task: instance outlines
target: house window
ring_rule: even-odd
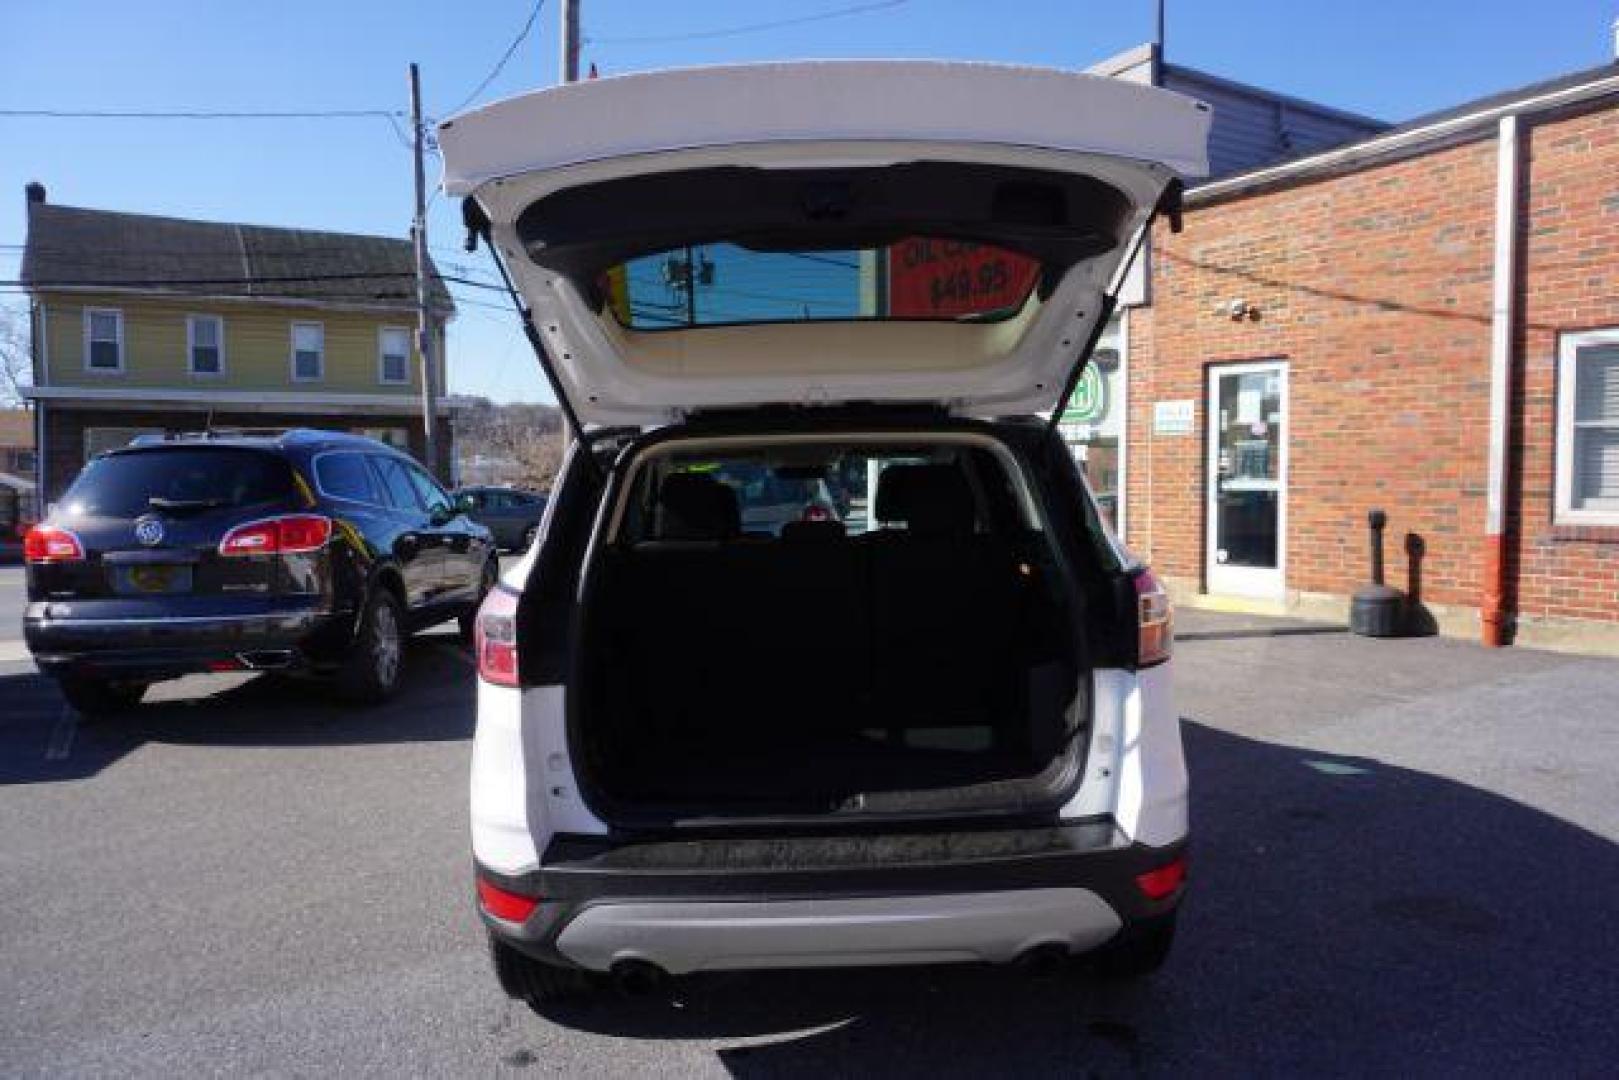
[[[189,373],[193,375],[206,376],[223,374],[224,368],[223,339],[223,317],[207,315],[190,315],[187,320],[188,356]]]
[[[384,327],[379,330],[379,382],[383,384],[409,384],[410,330],[398,327]]]
[[[1559,354],[1556,495],[1556,522],[1566,524],[1619,525],[1619,328],[1563,335]]]
[[[319,323],[293,323],[292,328],[292,381],[317,381],[323,379],[324,353],[324,326]]]
[[[351,433],[379,441],[408,453],[410,449],[410,442],[408,429],[401,427],[363,427],[351,429]]]
[[[85,350],[85,366],[87,370],[105,372],[120,372],[124,370],[123,355],[123,318],[121,310],[86,308],[84,314]]]

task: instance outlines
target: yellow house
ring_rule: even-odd
[[[364,432],[423,456],[424,439],[412,244],[403,239],[175,219],[53,205],[36,183],[28,188],[28,234],[22,269],[32,300],[33,377],[39,490],[46,501],[59,496],[89,457],[143,434],[179,430],[308,427]],[[431,300],[439,393],[444,381],[444,322],[454,314],[454,302],[434,269]],[[438,473],[448,475],[450,425],[440,419]]]

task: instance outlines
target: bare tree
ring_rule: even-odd
[[[485,399],[472,399],[463,402],[455,414],[457,448],[464,460],[476,459],[482,462],[481,481],[514,484],[540,490],[549,490],[560,466],[564,443],[560,415],[553,406],[527,403],[496,404]]]
[[[32,362],[27,314],[14,308],[0,306],[0,405],[11,406],[22,403],[21,389],[31,384]]]

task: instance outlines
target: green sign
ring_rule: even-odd
[[[1063,414],[1062,421],[1066,423],[1098,423],[1106,412],[1106,399],[1105,384],[1099,369],[1093,362],[1085,368],[1076,386],[1067,410]]]

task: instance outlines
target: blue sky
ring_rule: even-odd
[[[532,10],[531,0],[322,0],[189,0],[13,2],[0,12],[0,108],[210,110],[404,109],[406,63],[421,63],[428,113],[443,117],[484,79]],[[411,211],[410,157],[385,119],[196,122],[0,119],[0,279],[14,279],[24,230],[22,187],[31,178],[46,183],[55,202],[141,212],[404,236]],[[1611,59],[1616,0],[1388,0],[1168,0],[1167,54],[1172,61],[1391,121]],[[945,57],[1080,67],[1147,39],[1152,26],[1152,0],[910,0],[858,14],[765,31],[680,38],[849,7],[857,0],[716,0],[678,5],[661,0],[582,0],[585,64],[595,61],[604,75],[688,64],[817,56]],[[545,387],[509,314],[468,303],[450,334],[451,389],[509,400],[546,400]],[[556,0],[547,0],[536,27],[480,101],[550,85],[557,72]],[[433,206],[430,231],[440,265],[478,263],[460,253],[457,209],[440,197]],[[465,299],[487,305],[496,295],[464,291]]]

